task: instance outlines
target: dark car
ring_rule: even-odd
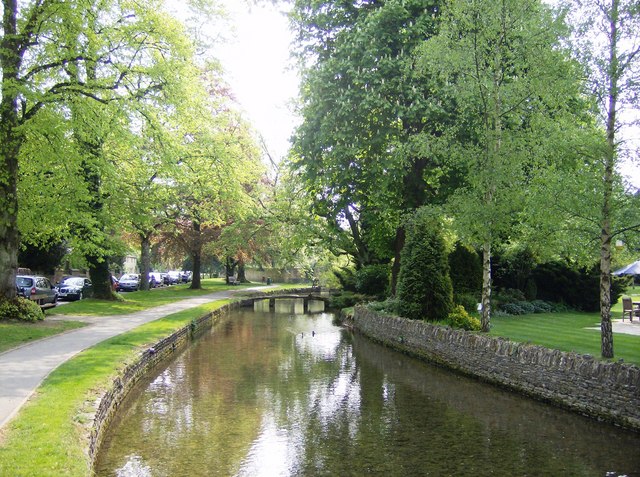
[[[57,286],[58,294],[58,298],[62,300],[79,300],[91,296],[93,292],[91,279],[81,277],[65,277]]]
[[[55,307],[57,303],[58,295],[57,291],[48,278],[40,276],[28,275],[18,275],[16,278],[16,287],[18,295],[36,302],[41,308]]]

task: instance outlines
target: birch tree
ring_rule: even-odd
[[[606,133],[606,146],[601,150],[596,152],[600,158],[598,162],[600,179],[599,196],[599,213],[596,220],[599,232],[601,351],[603,357],[612,358],[614,354],[611,314],[611,259],[612,245],[617,236],[631,230],[640,230],[640,222],[636,217],[624,223],[615,220],[621,203],[616,197],[622,197],[619,193],[620,178],[617,171],[622,160],[637,156],[632,144],[623,140],[623,135],[630,132],[630,127],[637,127],[638,99],[640,92],[640,3],[636,0],[573,0],[567,5],[571,12],[571,23],[575,28],[574,51],[588,69],[590,89],[598,98],[601,121]]]
[[[541,159],[536,154],[537,144],[541,141],[539,125],[554,119],[564,107],[567,98],[576,95],[574,73],[566,52],[561,49],[558,40],[563,26],[539,0],[457,0],[448,2],[444,9],[440,31],[436,37],[424,43],[421,60],[425,71],[437,78],[442,95],[451,98],[457,118],[457,125],[442,132],[450,141],[449,155],[452,161],[461,163],[466,170],[466,182],[449,202],[459,233],[478,244],[482,248],[483,264],[482,305],[482,329],[487,332],[490,327],[492,282],[491,277],[492,247],[513,232],[515,224],[526,218],[522,200],[527,186],[527,174],[532,164]]]

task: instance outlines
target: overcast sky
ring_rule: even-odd
[[[235,37],[221,46],[216,55],[221,61],[226,72],[226,76],[238,101],[246,113],[246,116],[265,139],[271,155],[277,160],[285,156],[289,148],[289,140],[296,123],[291,105],[298,93],[298,81],[297,74],[291,66],[290,53],[291,35],[289,31],[287,18],[273,5],[253,6],[249,8],[246,3],[240,0],[223,0],[235,26]]]

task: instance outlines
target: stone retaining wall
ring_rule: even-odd
[[[400,350],[424,358],[452,369],[595,418],[638,431],[640,427],[640,368],[634,365],[619,363],[608,363],[597,360],[591,356],[548,349],[540,346],[512,342],[507,340],[431,324],[422,321],[405,319],[376,313],[365,307],[356,307],[352,324],[356,330],[373,339]]]
[[[188,325],[156,343],[151,347],[142,352],[134,362],[126,366],[122,372],[114,379],[112,387],[102,396],[94,416],[92,429],[90,433],[88,450],[90,461],[93,463],[105,432],[113,418],[119,406],[136,383],[158,364],[166,360],[174,353],[183,349],[186,345],[209,329],[217,321],[231,310],[237,308],[238,304],[228,304],[193,321]]]

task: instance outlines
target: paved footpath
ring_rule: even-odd
[[[202,305],[214,301],[228,298],[234,293],[230,291],[222,291],[156,307],[133,314],[101,317],[83,317],[75,319],[89,323],[88,326],[34,342],[0,354],[0,429],[13,417],[41,383],[54,369],[80,352],[102,341],[130,330],[143,324],[183,310]],[[69,317],[61,316],[54,319],[74,319]],[[267,287],[260,287],[255,289],[263,290]],[[246,288],[242,291],[254,290]]]

